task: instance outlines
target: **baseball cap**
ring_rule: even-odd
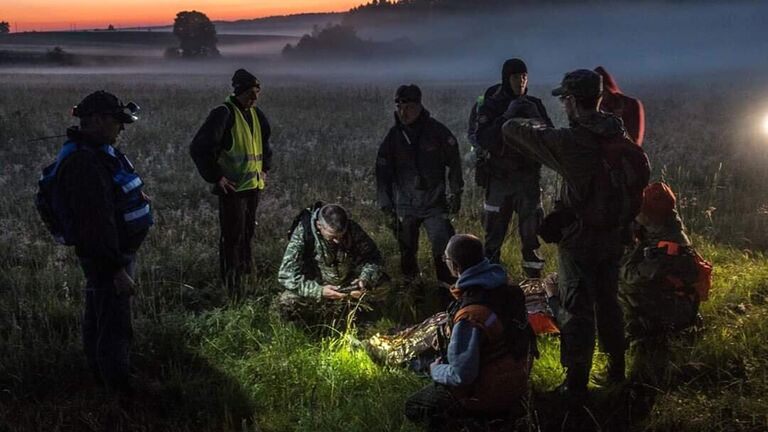
[[[578,98],[595,97],[601,95],[603,90],[602,77],[597,73],[591,70],[585,69],[579,69],[565,74],[560,86],[552,91],[552,96],[565,96],[569,95]]]
[[[137,115],[140,108],[137,104],[131,102],[124,104],[114,95],[103,90],[99,90],[88,95],[78,104],[73,107],[72,112],[73,116],[80,118],[93,114],[106,114],[114,116],[117,120],[123,123],[132,123],[138,119]]]

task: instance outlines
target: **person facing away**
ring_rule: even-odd
[[[559,297],[562,303],[557,316],[561,332],[561,362],[566,371],[566,379],[557,391],[574,401],[586,394],[595,343],[595,328],[608,358],[607,377],[610,383],[624,380],[626,343],[623,331],[623,317],[617,298],[619,261],[623,250],[620,224],[593,224],[586,216],[602,192],[593,187],[597,175],[603,170],[602,143],[606,140],[629,140],[619,117],[598,111],[602,93],[602,78],[594,71],[581,69],[566,73],[559,87],[551,92],[561,100],[569,121],[569,127],[561,129],[544,128],[533,120],[512,118],[503,125],[504,146],[516,150],[556,171],[564,179],[557,210],[568,217],[560,219],[558,250]]]
[[[391,127],[379,148],[376,163],[377,198],[379,208],[392,220],[392,227],[400,249],[402,275],[409,281],[415,279],[419,273],[417,257],[419,230],[423,224],[429,237],[437,278],[443,286],[450,286],[455,280],[440,257],[454,230],[448,214],[456,214],[460,210],[462,193],[464,185],[458,143],[448,128],[432,117],[422,104],[422,93],[418,85],[400,85],[395,94],[395,124]]]
[[[624,95],[615,80],[607,71],[603,66],[598,66],[594,70],[603,77],[604,91],[603,98],[600,105],[600,110],[613,114],[621,118],[629,136],[638,146],[642,146],[645,134],[645,113],[643,103],[638,99]]]
[[[528,321],[524,295],[519,286],[509,284],[506,271],[500,265],[491,263],[484,255],[482,242],[474,235],[458,234],[452,237],[445,251],[445,260],[452,274],[459,278],[451,291],[455,299],[447,310],[453,325],[445,359],[437,359],[430,367],[431,384],[409,397],[405,404],[405,414],[409,420],[427,425],[428,430],[440,431],[449,430],[465,417],[506,418],[516,411],[522,411],[522,401],[526,393],[535,350],[535,337]]]
[[[218,196],[220,233],[219,245],[220,273],[223,282],[233,299],[242,294],[244,276],[252,273],[252,261],[251,242],[254,235],[256,211],[261,191],[265,186],[272,159],[270,143],[271,128],[266,116],[256,105],[261,91],[261,84],[255,76],[243,69],[237,69],[232,78],[233,91],[222,104],[213,109],[194,137],[190,145],[190,154],[200,174],[205,181],[212,184],[212,192]]]
[[[135,291],[134,275],[137,253],[153,222],[149,200],[142,190],[144,184],[129,160],[115,145],[124,126],[137,120],[138,106],[132,103],[125,105],[114,95],[105,91],[97,91],[86,96],[73,110],[73,115],[80,119],[80,125],[67,129],[67,140],[58,157],[56,194],[61,198],[63,226],[68,227],[66,235],[74,246],[86,280],[84,313],[82,320],[83,344],[88,364],[94,374],[109,390],[127,394],[134,393],[129,368],[129,349],[133,334],[131,319],[130,297]]]
[[[692,326],[696,321],[701,298],[695,287],[699,279],[699,270],[696,264],[696,254],[684,229],[683,223],[675,209],[676,196],[667,184],[659,182],[650,185],[645,189],[641,211],[636,219],[639,228],[635,246],[626,255],[622,265],[619,295],[625,315],[627,335],[631,342],[647,338],[662,338],[669,333]]]
[[[291,233],[278,274],[278,280],[285,290],[277,300],[278,312],[285,318],[291,320],[316,321],[307,317],[324,315],[349,299],[358,299],[383,283],[383,258],[375,243],[356,222],[350,219],[346,210],[338,204],[326,204],[319,208],[302,212],[301,219]]]
[[[539,119],[549,127],[554,127],[541,100],[528,94],[528,67],[521,59],[513,58],[504,62],[501,73],[501,83],[488,88],[472,109],[468,136],[475,150],[477,160],[476,167],[476,183],[485,190],[485,200],[483,206],[483,222],[485,233],[485,254],[493,263],[499,263],[501,249],[507,234],[509,224],[514,213],[518,213],[518,231],[521,241],[522,266],[526,277],[539,278],[545,261],[536,253],[540,244],[536,235],[543,219],[540,182],[541,164],[517,151],[501,145],[503,139],[501,129],[504,122],[512,117],[521,118]]]

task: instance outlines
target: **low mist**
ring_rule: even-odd
[[[522,57],[529,65],[531,85],[556,83],[567,70],[603,65],[622,82],[651,83],[661,78],[683,80],[695,77],[726,77],[729,72],[758,74],[768,69],[768,2],[738,2],[731,4],[709,2],[705,4],[684,3],[614,4],[520,6],[505,13],[434,16],[426,20],[409,17],[358,23],[355,28],[361,39],[379,42],[394,42],[408,38],[401,52],[352,56],[340,49],[338,53],[310,60],[288,60],[279,54],[287,42],[296,43],[297,37],[256,39],[251,43],[243,43],[236,35],[256,35],[309,27],[339,21],[340,15],[301,16],[291,23],[291,17],[281,17],[277,22],[268,20],[219,23],[221,59],[191,62],[163,60],[158,46],[141,50],[134,46],[122,48],[129,55],[143,55],[144,59],[96,68],[59,67],[36,70],[16,67],[0,69],[6,71],[77,73],[82,72],[228,74],[236,67],[250,67],[263,76],[274,76],[282,80],[365,82],[427,81],[481,83],[497,80],[501,63],[508,57]],[[74,52],[121,55],[102,46],[87,48],[79,45]]]

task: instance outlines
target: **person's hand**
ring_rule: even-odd
[[[430,364],[430,373],[434,367],[438,365],[442,364],[442,358],[443,357],[439,356]]]
[[[367,284],[365,280],[361,279],[355,279],[349,284],[358,287],[359,289],[349,292],[349,296],[356,299],[360,299],[367,291]]]
[[[453,215],[458,214],[461,208],[461,192],[447,195],[447,205],[449,214]]]
[[[130,277],[124,268],[121,268],[113,277],[113,282],[115,289],[116,295],[120,296],[125,294],[130,296],[135,294],[135,284],[134,280]]]
[[[152,200],[150,196],[148,195],[143,191],[141,191],[141,196],[144,201],[151,203]]]
[[[261,179],[264,183],[265,186],[267,184],[267,180],[268,176],[267,177],[267,172],[261,172],[260,175]]]
[[[225,194],[226,194],[231,191],[231,192],[235,192],[236,190],[236,183],[233,182],[224,176],[223,176],[217,181],[217,185],[221,191]]]
[[[340,300],[346,297],[347,295],[343,293],[338,292],[336,289],[337,287],[333,285],[324,285],[323,290],[322,297],[329,300]]]

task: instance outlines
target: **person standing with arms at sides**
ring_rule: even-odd
[[[430,240],[437,279],[446,288],[456,281],[442,260],[442,253],[449,240],[455,233],[448,214],[457,214],[461,205],[461,197],[464,184],[457,140],[447,127],[432,117],[422,104],[422,93],[418,85],[400,85],[395,94],[395,122],[379,147],[376,164],[377,195],[379,208],[392,220],[392,227],[400,248],[402,273],[407,282],[414,280],[419,274],[417,259],[419,228],[424,225]]]
[[[267,116],[256,106],[261,90],[261,84],[255,76],[243,69],[237,69],[232,78],[233,93],[227,97],[223,104],[213,109],[191,142],[190,153],[202,178],[212,185],[212,191],[219,199],[220,242],[219,247],[221,278],[231,297],[235,299],[244,294],[243,280],[245,276],[252,273],[252,261],[251,242],[254,235],[256,211],[261,191],[265,187],[272,157],[272,153],[269,142],[271,131]]]
[[[67,139],[54,164],[43,170],[36,204],[43,219],[59,243],[74,246],[86,280],[84,313],[82,319],[82,333],[84,349],[89,366],[98,380],[110,391],[131,397],[135,391],[130,373],[129,350],[133,334],[131,315],[130,298],[135,292],[134,278],[136,254],[153,223],[150,201],[142,190],[144,183],[129,160],[115,145],[124,125],[136,122],[139,106],[133,103],[124,104],[114,95],[105,91],[97,91],[86,96],[71,112],[80,119],[80,125],[67,129]]]

